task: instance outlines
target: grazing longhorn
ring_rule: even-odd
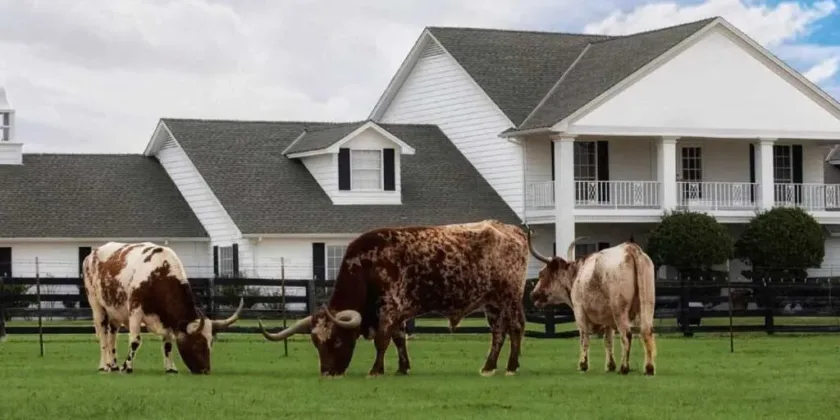
[[[405,336],[405,320],[433,311],[446,315],[453,329],[466,316],[482,306],[493,335],[490,350],[480,374],[487,376],[495,374],[498,357],[506,334],[510,334],[510,353],[506,369],[509,376],[519,369],[519,356],[525,321],[523,300],[528,254],[525,234],[519,227],[491,220],[481,222],[449,225],[374,229],[361,235],[349,243],[339,269],[332,296],[325,308],[278,333],[268,333],[260,323],[264,337],[272,341],[282,340],[297,332],[311,328],[311,339],[319,354],[321,376],[343,375],[350,364],[357,338],[361,335],[374,341],[376,357],[368,375],[375,376],[384,374],[384,356],[391,340],[397,347],[399,366],[396,374],[407,374],[410,369]]]
[[[538,281],[530,296],[536,307],[543,307],[548,304],[567,304],[573,309],[575,320],[580,336],[580,352],[579,367],[581,371],[588,371],[589,337],[591,333],[603,331],[606,351],[606,371],[615,371],[616,367],[613,355],[613,338],[615,331],[619,332],[622,341],[623,353],[619,372],[626,375],[629,371],[629,359],[632,337],[631,322],[639,316],[640,332],[645,346],[645,375],[654,375],[655,367],[656,347],[653,335],[653,320],[655,300],[654,266],[647,254],[635,243],[627,242],[594,253],[582,258],[574,259],[574,247],[579,238],[572,241],[567,250],[567,259],[557,256],[549,259],[535,250],[531,241],[531,231],[527,228],[529,249],[534,257],[546,265],[539,272]]]
[[[147,330],[163,338],[164,368],[167,373],[178,373],[171,356],[172,344],[174,340],[183,361],[193,374],[210,374],[210,354],[214,332],[228,327],[237,321],[244,305],[243,299],[234,314],[225,320],[210,320],[202,314],[196,303],[182,263],[172,249],[149,242],[137,243],[110,242],[94,249],[83,261],[85,291],[92,310],[95,331],[100,343],[99,372],[117,371],[116,340],[120,325],[127,325],[129,332],[129,352],[120,370],[129,373],[133,372],[133,362],[141,343],[141,323],[145,324]]]

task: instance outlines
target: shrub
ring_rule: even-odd
[[[819,223],[808,213],[800,208],[788,207],[776,207],[772,209],[758,213],[749,223],[741,236],[735,244],[734,251],[735,257],[752,266],[752,273],[744,273],[746,277],[755,278],[791,277],[796,278],[807,277],[805,269],[820,266],[825,254],[825,234]]]
[[[679,271],[682,276],[700,276],[712,272],[711,267],[715,265],[724,263],[732,257],[733,249],[733,240],[728,230],[713,217],[703,213],[684,211],[667,212],[661,219],[660,223],[651,231],[648,241],[647,252],[656,266],[664,265],[673,267]]]

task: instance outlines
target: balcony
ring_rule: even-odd
[[[662,208],[662,193],[659,181],[575,181],[575,209],[614,209],[618,210],[649,209],[657,210]],[[704,212],[712,211],[731,212],[754,211],[760,207],[761,188],[759,183],[743,182],[676,182],[676,208]],[[774,202],[776,206],[797,206],[809,211],[840,211],[840,184],[800,184],[785,183],[774,185]],[[554,181],[529,182],[526,186],[526,200],[529,216],[542,217],[554,216]]]

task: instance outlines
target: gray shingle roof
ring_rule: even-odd
[[[156,159],[138,155],[58,154],[23,154],[23,165],[0,165],[0,237],[122,238],[143,237],[207,237],[206,232],[162,167]]]
[[[458,62],[519,129],[540,128],[552,125],[570,114],[713,20],[709,19],[626,36],[615,36],[443,27],[428,27],[429,31]],[[561,83],[555,86],[589,43],[590,47]]]
[[[302,136],[298,138],[284,151],[284,154],[290,154],[323,149],[328,147],[345,137],[364,124],[366,122],[362,121],[360,122],[338,123],[325,128],[306,130],[301,131]]]
[[[357,233],[374,227],[454,223],[493,218],[512,223],[519,223],[518,217],[437,126],[380,124],[384,128],[417,150],[415,155],[401,155],[402,205],[333,205],[328,196],[300,161],[284,157],[281,153],[304,129],[318,129],[341,126],[335,123],[162,119],[243,233]],[[218,150],[235,150],[235,153],[219,153]]]

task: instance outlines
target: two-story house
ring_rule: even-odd
[[[562,253],[576,236],[588,237],[576,246],[578,256],[631,238],[641,243],[666,209],[689,209],[709,212],[736,234],[757,211],[779,205],[802,206],[828,227],[840,221],[840,184],[825,183],[824,158],[832,145],[840,141],[840,107],[834,99],[721,17],[625,36],[614,36],[439,27],[426,27],[369,117],[381,123],[425,123],[438,125],[521,218],[535,227],[540,251]],[[840,269],[840,240],[829,238],[823,270]],[[736,275],[742,267],[735,261],[731,272]]]

